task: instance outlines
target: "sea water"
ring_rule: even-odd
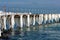
[[[23,27],[23,30],[22,31],[19,29],[16,30],[11,32],[11,34],[10,34],[8,39],[6,38],[1,40],[6,40],[4,39],[9,40],[60,40],[60,23],[55,23],[53,24],[49,24],[37,26],[30,26],[29,28],[27,27]]]
[[[21,13],[22,11],[22,13],[26,12],[27,13],[31,12],[33,14],[45,14],[54,13],[54,14],[58,13],[59,15],[60,11],[60,7],[41,7],[37,8],[39,7],[34,8],[26,7],[6,7],[6,11],[5,9],[6,12],[10,12]],[[2,12],[3,10],[4,12],[4,8],[0,7],[0,9]]]

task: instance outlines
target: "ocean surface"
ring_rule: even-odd
[[[26,12],[27,13],[31,12],[33,14],[50,14],[48,13],[54,14],[52,13],[57,14],[55,13],[59,14],[60,12],[60,7],[46,7],[34,8],[22,7],[0,7],[0,10],[3,11],[10,12],[21,13],[22,11],[22,13]]]
[[[22,31],[17,27],[15,31],[14,30],[10,33],[12,34],[7,35],[10,37],[1,39],[4,40],[60,40],[60,23],[52,23],[54,24],[49,24],[37,26],[24,27],[23,26]]]

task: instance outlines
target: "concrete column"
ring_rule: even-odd
[[[0,17],[0,38],[1,36],[1,15]]]
[[[42,24],[43,20],[43,14],[40,14],[39,17],[39,25]]]
[[[14,28],[14,23],[15,25],[14,19],[14,15],[12,15],[11,20],[11,28]]]
[[[44,20],[43,18],[44,22],[45,25],[47,23],[45,22],[49,19],[48,18],[47,14],[42,15],[44,16]]]
[[[57,14],[58,18],[58,23],[59,21],[59,14]]]
[[[58,15],[59,17],[60,19],[60,14]]]
[[[35,25],[35,14],[33,17],[33,25]]]
[[[0,38],[1,36],[1,28],[0,30]]]
[[[3,16],[4,22],[4,28],[6,31],[6,16]]]
[[[58,14],[55,14],[55,21],[58,22],[59,21],[59,17]]]
[[[20,25],[22,29],[23,26],[23,15],[20,15]]]
[[[55,16],[55,21],[57,21],[57,14],[53,15]]]
[[[39,24],[40,26],[40,21],[41,19],[40,18],[41,16],[39,14]]]
[[[59,17],[59,24],[60,22],[60,14],[58,15]]]
[[[50,24],[51,19],[51,15],[50,13],[48,17],[50,17],[48,19]]]
[[[27,26],[30,26],[30,15],[27,15]]]
[[[45,21],[45,14],[43,14],[43,25]]]
[[[54,18],[55,20],[55,18],[54,14],[50,14],[52,15],[52,23]]]

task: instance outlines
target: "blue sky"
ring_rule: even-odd
[[[16,6],[29,7],[60,7],[60,0],[0,0],[0,6],[6,5],[7,6]]]

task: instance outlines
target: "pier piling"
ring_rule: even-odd
[[[14,29],[15,23],[15,15],[18,15],[19,16],[19,20],[18,23],[19,21],[18,26],[22,27],[20,28],[22,29],[24,25],[30,27],[28,26],[32,26],[30,25],[32,24],[33,27],[36,23],[37,22],[39,23],[36,25],[40,24],[38,25],[42,24],[46,24],[47,23],[48,24],[52,22],[53,23],[55,23],[55,21],[58,22],[60,22],[59,19],[60,21],[60,14],[33,14],[29,13],[31,14],[25,13],[14,13],[8,12],[10,13],[5,12],[5,15],[3,11],[3,13],[0,13],[0,28],[1,26],[0,31],[0,37],[1,35],[1,29],[5,29],[6,31],[7,27],[6,29],[7,19],[8,17],[9,19],[10,24],[9,22],[10,26],[7,28],[11,28]],[[8,16],[9,14],[9,18]],[[31,23],[31,22],[32,22],[32,23]]]

